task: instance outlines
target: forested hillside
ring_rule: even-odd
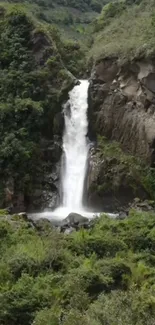
[[[58,27],[62,34],[66,39],[73,39],[78,40],[76,39],[90,38],[87,30],[88,26],[92,21],[101,11],[103,5],[107,4],[110,0],[79,0],[81,1],[69,0],[66,1],[62,0],[36,0],[34,1],[30,0],[26,1],[10,0],[9,3],[15,3],[25,7],[27,11],[31,12],[35,17],[41,21],[48,23],[53,24]]]
[[[125,1],[116,1],[105,6],[101,13],[93,23],[94,43],[91,50],[91,54],[96,57],[100,57],[108,56],[112,55],[131,59],[135,57],[149,56],[154,55],[155,33],[155,0],[146,1],[148,0],[127,0]]]
[[[1,123],[0,132],[1,136],[0,151],[0,164],[1,184],[0,197],[1,205],[8,205],[6,191],[11,191],[15,206],[21,205],[20,210],[24,201],[24,196],[34,192],[33,186],[36,182],[41,185],[44,173],[48,168],[48,163],[44,158],[44,139],[52,139],[54,134],[58,135],[62,132],[61,121],[61,104],[68,95],[68,90],[73,86],[75,77],[65,68],[70,65],[71,71],[75,72],[74,53],[79,50],[78,47],[72,51],[72,63],[69,63],[69,57],[66,56],[66,48],[61,41],[57,32],[53,27],[42,25],[26,13],[24,9],[10,5],[0,7],[1,20],[0,29],[0,69],[1,73],[0,84],[0,119]],[[63,60],[66,61],[66,67]]]

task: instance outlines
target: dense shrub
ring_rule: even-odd
[[[61,321],[62,325],[82,324],[87,325],[117,324],[128,325],[154,325],[155,308],[154,304],[155,296],[155,290],[154,286],[155,276],[154,266],[155,262],[154,255],[154,214],[131,211],[130,216],[124,220],[114,220],[104,215],[93,222],[89,230],[82,229],[69,235],[61,234],[49,227],[43,227],[36,230],[18,218],[6,219],[2,212],[0,219],[0,227],[2,238],[0,245],[0,251],[1,255],[0,262],[0,325],[17,325],[48,324],[58,325]]]
[[[21,192],[26,195],[32,192],[39,176],[42,177],[44,163],[41,148],[41,139],[44,137],[50,139],[53,137],[54,121],[55,115],[61,111],[61,104],[68,91],[73,82],[72,76],[68,72],[62,63],[61,54],[58,52],[56,44],[60,38],[52,27],[48,33],[45,27],[39,25],[25,13],[24,9],[18,6],[11,6],[7,9],[3,8],[3,14],[0,19],[0,72],[1,76],[0,81],[0,175],[1,179],[0,204],[7,204],[4,199],[5,197],[4,189],[10,178],[15,195]],[[58,128],[54,132],[59,132]],[[63,70],[63,74],[59,72]]]
[[[94,31],[96,32],[103,29],[106,26],[110,23],[112,18],[116,17],[121,15],[124,10],[126,9],[126,5],[124,1],[114,1],[116,2],[111,2],[104,6],[102,10],[101,15],[96,20],[94,23]]]

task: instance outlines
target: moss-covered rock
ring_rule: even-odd
[[[136,158],[130,155],[123,152],[118,142],[112,142],[103,137],[99,137],[98,142],[98,148],[92,152],[88,180],[88,204],[96,210],[98,209],[102,211],[113,212],[122,209],[126,208],[131,201],[136,197],[140,198],[143,200],[147,198],[154,198],[154,176],[149,173],[151,173],[150,169],[146,165]]]

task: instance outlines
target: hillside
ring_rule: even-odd
[[[148,57],[154,54],[155,48],[155,1],[153,0],[147,1],[149,0],[130,1],[118,1],[109,4],[104,7],[101,14],[95,21],[93,24],[94,32],[94,42],[90,54],[96,58],[100,57],[111,56],[119,56],[119,58],[123,58],[123,57],[127,60],[129,58],[144,56]]]
[[[49,26],[42,25],[31,16],[27,15],[19,6],[6,5],[0,7],[0,72],[1,76],[0,81],[0,120],[1,124],[0,131],[0,175],[1,179],[0,194],[0,206],[13,204],[15,209],[23,209],[26,202],[31,202],[32,193],[34,203],[37,196],[40,205],[41,201],[42,186],[48,190],[50,186],[49,182],[45,181],[45,176],[52,167],[53,162],[48,159],[47,155],[49,143],[48,142],[53,140],[54,135],[60,136],[62,133],[62,118],[61,114],[62,106],[62,102],[67,98],[69,89],[74,85],[75,78],[67,68],[67,63],[69,58],[66,54],[66,43],[64,47],[56,30]],[[74,56],[73,52],[78,52],[78,48],[71,50],[72,56],[72,68],[74,71]]]
[[[70,39],[84,39],[89,38],[89,34],[88,27],[92,21],[102,10],[102,6],[109,2],[109,0],[82,0],[78,1],[72,0],[34,0],[36,1],[29,0],[27,1],[9,0],[4,3],[15,3],[25,7],[27,11],[33,14],[36,18],[45,23],[45,22],[51,24],[55,25],[60,31],[65,38]]]

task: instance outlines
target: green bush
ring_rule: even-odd
[[[0,33],[0,45],[1,49],[0,56],[0,140],[0,173],[1,181],[0,202],[1,206],[7,205],[4,190],[9,179],[11,177],[16,197],[20,192],[29,199],[39,179],[41,183],[44,175],[44,168],[45,163],[42,151],[41,144],[42,138],[51,139],[53,136],[53,126],[55,115],[61,111],[61,104],[65,96],[73,83],[73,79],[64,66],[59,52],[57,48],[56,43],[60,42],[59,36],[52,26],[48,32],[46,25],[40,25],[31,17],[26,12],[26,10],[19,5],[6,5],[3,9],[3,15],[1,16]],[[59,73],[63,70],[63,74]]]
[[[0,324],[5,325],[39,325],[43,323],[56,325],[60,322],[64,325],[80,324],[89,325],[116,324],[116,320],[119,324],[140,325],[154,325],[154,310],[155,292],[154,283],[155,279],[154,238],[154,214],[137,212],[133,210],[125,220],[110,219],[106,214],[93,221],[89,230],[82,229],[69,235],[61,234],[52,228],[43,227],[35,229],[22,220],[13,218],[7,220],[5,216],[0,218],[0,231],[2,239],[0,245]]]
[[[111,22],[111,19],[121,15],[124,10],[126,9],[126,5],[124,1],[114,1],[116,2],[111,2],[104,6],[102,10],[101,15],[96,20],[94,23],[94,31],[96,32],[101,30]]]

